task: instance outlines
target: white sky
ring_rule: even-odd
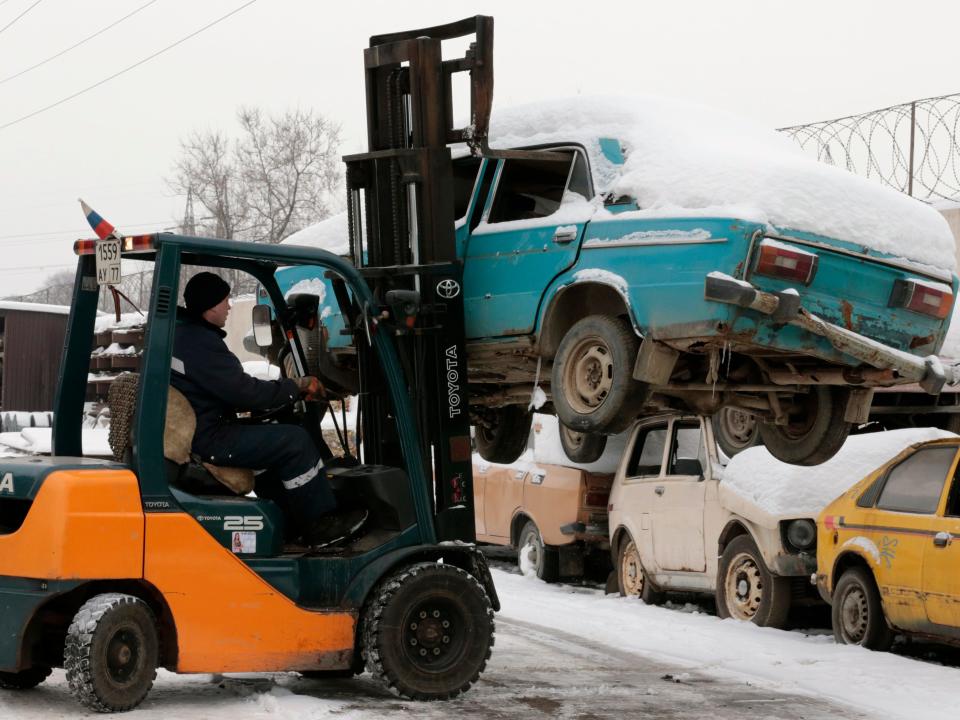
[[[295,105],[312,108],[343,124],[346,152],[365,149],[362,53],[370,35],[437,24],[480,13],[495,16],[495,106],[580,94],[654,93],[677,96],[748,115],[772,127],[822,120],[959,90],[955,50],[960,4],[950,0],[803,2],[681,0],[608,5],[560,1],[406,3],[366,0],[361,3],[330,3],[305,0],[260,0],[224,22],[137,68],[51,110],[0,130],[0,297],[35,290],[49,273],[73,266],[72,240],[89,234],[76,199],[81,197],[124,232],[154,231],[175,225],[184,205],[166,186],[181,137],[194,129],[235,129],[235,107],[245,103],[278,112]],[[245,0],[161,0],[75,51],[6,83],[3,79],[54,54],[144,4],[148,0],[43,0],[0,35],[0,127],[92,85],[242,5]],[[37,0],[0,0],[1,29]]]

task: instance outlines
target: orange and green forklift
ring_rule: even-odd
[[[403,697],[426,700],[451,698],[476,681],[491,654],[498,597],[485,561],[475,546],[460,265],[455,260],[450,143],[466,142],[478,153],[485,142],[492,95],[492,18],[477,17],[443,26],[373,38],[365,55],[370,152],[346,158],[352,247],[358,266],[321,250],[161,234],[77,241],[79,260],[55,410],[52,456],[0,460],[0,689],[28,689],[44,681],[54,668],[65,667],[70,690],[81,703],[96,711],[124,711],[139,705],[151,688],[158,667],[179,673],[294,671],[321,674],[352,674],[367,669]],[[314,549],[284,544],[282,513],[270,500],[234,494],[207,476],[212,470],[169,451],[170,364],[182,270],[194,266],[249,273],[269,294],[289,361],[280,364],[304,375],[312,370],[291,309],[273,277],[277,268],[312,265],[331,278],[356,351],[360,415],[354,462],[331,463],[328,471],[335,490],[366,506],[370,517],[364,531],[342,546]],[[129,424],[121,408],[114,408],[115,461],[83,457],[81,425],[99,291],[120,275],[115,266],[122,256],[155,263],[142,365],[127,400]],[[451,75],[471,73],[471,128],[452,127]],[[300,422],[320,446],[322,409],[308,403],[281,410],[283,422]],[[476,35],[465,57],[443,61],[441,41]],[[269,313],[254,329],[270,343]],[[243,421],[273,422],[277,413]]]

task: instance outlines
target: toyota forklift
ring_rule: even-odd
[[[493,18],[479,16],[447,25],[371,38],[365,59],[369,152],[345,158],[351,241],[358,267],[321,249],[220,240],[163,233],[76,241],[78,264],[55,408],[52,456],[0,460],[0,689],[30,689],[45,680],[53,668],[64,667],[71,693],[86,707],[103,712],[131,710],[144,700],[160,667],[179,673],[295,671],[312,675],[352,675],[365,668],[403,698],[429,700],[453,698],[476,682],[492,652],[497,594],[485,560],[475,546],[461,267],[455,257],[450,143],[467,143],[476,155],[484,151],[492,98]],[[172,452],[170,436],[190,423],[171,421],[171,356],[183,268],[200,267],[249,273],[268,293],[294,373],[311,374],[295,312],[273,278],[277,268],[310,265],[330,278],[357,355],[359,418],[355,448],[346,461],[328,464],[335,493],[369,509],[365,530],[340,546],[317,549],[285,544],[283,514],[271,500],[233,493],[215,480],[216,469]],[[127,394],[113,392],[113,419],[114,461],[82,456],[81,427],[99,293],[118,278],[121,257],[153,262],[153,283],[141,367]],[[322,447],[318,405],[302,402],[278,412],[245,418],[243,422],[300,422]],[[452,76],[470,73],[471,126],[453,127]],[[442,59],[441,41],[465,37],[473,39],[463,58]],[[270,343],[270,318],[255,313],[255,334]]]

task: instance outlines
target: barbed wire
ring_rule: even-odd
[[[804,149],[821,161],[840,167],[926,201],[947,200],[960,201],[960,139],[957,134],[960,123],[960,93],[924,99],[841,118],[778,129],[791,137]]]

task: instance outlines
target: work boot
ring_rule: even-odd
[[[330,513],[322,516],[313,522],[310,527],[303,535],[303,543],[314,548],[328,546],[345,540],[357,533],[366,521],[369,513],[366,509],[355,509],[339,513]]]

